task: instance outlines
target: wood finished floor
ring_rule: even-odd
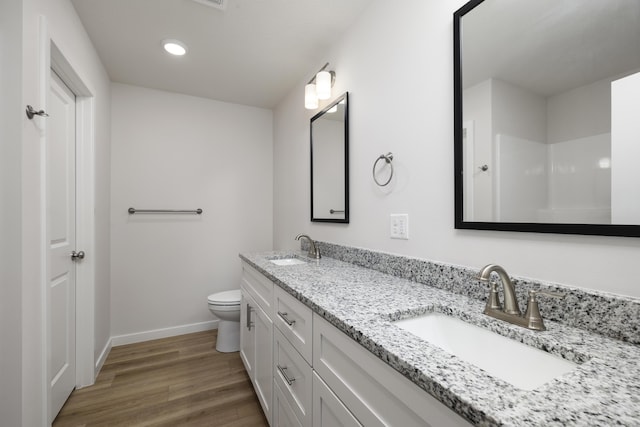
[[[212,330],[169,338],[115,347],[111,351],[94,385],[73,392],[53,423],[54,427],[77,426],[209,426],[232,427],[259,427],[268,425],[238,353],[220,353],[215,350],[216,330]]]

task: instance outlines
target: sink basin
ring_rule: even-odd
[[[306,264],[306,261],[304,261],[298,258],[283,258],[281,259],[273,259],[269,260],[270,262],[279,266],[289,266],[293,265]]]
[[[533,390],[558,377],[575,369],[578,365],[562,358],[505,337],[480,327],[468,323],[459,319],[439,313],[433,312],[422,316],[393,322],[395,325],[425,340],[447,352],[456,356],[464,361],[482,369],[491,375],[507,382],[518,388],[525,390]]]

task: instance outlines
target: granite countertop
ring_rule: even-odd
[[[317,260],[306,259],[306,252],[290,251],[239,254],[241,258],[392,367],[469,421],[477,425],[547,426],[586,425],[640,425],[640,347],[551,321],[544,321],[548,331],[535,332],[482,315],[484,303],[478,300],[327,257]],[[394,325],[391,321],[423,314],[432,311],[451,315],[579,364],[575,370],[551,381],[533,391],[525,391],[497,378]],[[310,261],[305,264],[286,266],[276,266],[268,260],[293,256]],[[522,366],[522,369],[538,369],[534,366]]]

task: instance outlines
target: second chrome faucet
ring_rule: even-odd
[[[515,288],[504,268],[495,264],[489,264],[482,268],[478,275],[478,279],[482,281],[490,284],[490,292],[484,312],[486,315],[533,330],[542,331],[546,330],[542,318],[540,314],[536,297],[538,295],[543,295],[560,298],[565,296],[565,294],[556,292],[530,290],[526,312],[522,317],[515,294]],[[504,300],[504,309],[500,303],[498,289],[498,284],[491,281],[491,273],[496,272],[503,286]]]
[[[308,235],[304,234],[298,234],[295,239],[300,240],[301,238],[305,238],[309,241],[309,245],[308,256],[311,258],[318,259],[322,258],[320,252],[315,243],[313,239],[311,239]]]

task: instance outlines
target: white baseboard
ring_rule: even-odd
[[[164,338],[191,333],[209,330],[213,329],[217,329],[218,323],[218,319],[204,322],[192,324],[154,330],[130,334],[115,336],[111,338],[111,343],[113,347],[129,344]]]
[[[108,341],[100,354],[99,358],[97,360],[95,365],[94,378],[98,378],[97,377],[104,364],[113,344],[113,340],[112,338],[108,340]]]

